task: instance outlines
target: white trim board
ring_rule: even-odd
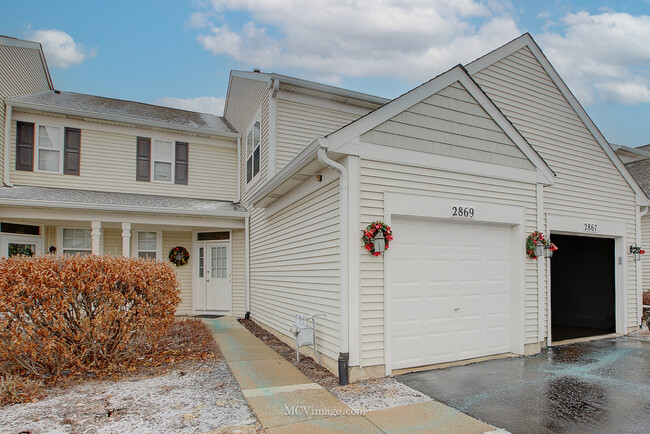
[[[650,200],[627,170],[612,148],[576,98],[543,53],[537,44],[529,33],[526,33],[465,66],[470,75],[472,75],[525,47],[528,47],[550,78],[600,146],[636,194],[637,205],[650,205]]]

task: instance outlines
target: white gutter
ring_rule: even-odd
[[[241,157],[241,137],[238,137],[237,140],[237,190],[237,196],[236,203],[240,203],[241,199],[241,185],[242,187],[241,168],[242,164]]]
[[[6,103],[4,130],[5,134],[4,141],[4,174],[3,181],[4,185],[9,187],[13,186],[10,181],[10,173],[11,167],[10,160],[11,152],[10,154],[11,147],[10,143],[11,139],[11,130],[12,104]]]
[[[639,320],[642,324],[643,312],[643,275],[641,261],[637,261],[635,264],[636,269],[637,303],[637,312],[639,316]],[[648,206],[643,207],[638,207],[636,223],[636,246],[642,246],[642,235],[641,226],[642,218],[647,215],[650,209]]]
[[[45,105],[12,100],[11,104],[16,107],[27,109],[84,117],[138,125],[143,125],[179,131],[229,138],[238,138],[240,133],[219,131],[207,128],[202,128],[187,126],[177,125],[164,122],[125,116],[111,115],[87,111],[55,107]]]
[[[349,253],[348,249],[349,243],[349,220],[348,215],[349,199],[349,184],[347,170],[340,164],[330,159],[327,155],[327,148],[321,146],[317,152],[318,158],[321,163],[327,166],[334,168],[340,174],[340,203],[339,207],[340,215],[340,301],[340,353],[339,363],[341,358],[345,358],[347,366],[347,358],[349,354]],[[341,378],[341,371],[338,376]],[[345,372],[346,376],[347,381],[347,372]]]
[[[124,206],[113,204],[92,204],[76,202],[51,201],[47,201],[24,199],[14,199],[0,198],[0,205],[9,206],[24,206],[35,207],[58,208],[82,210],[105,210],[119,212],[142,212],[158,214],[187,215],[195,215],[207,217],[238,218],[248,218],[249,212],[229,211],[222,212],[216,211],[212,211],[180,209],[154,208],[131,206]]]

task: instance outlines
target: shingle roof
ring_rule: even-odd
[[[627,163],[625,165],[628,170],[648,197],[650,197],[650,158],[640,160],[636,161]]]
[[[136,102],[102,97],[71,92],[57,91],[47,91],[38,93],[11,98],[8,102],[20,106],[40,106],[34,108],[40,108],[47,111],[66,112],[72,111],[80,114],[95,115],[101,117],[109,116],[123,118],[125,122],[135,123],[139,121],[143,123],[152,122],[166,124],[171,128],[180,127],[205,130],[214,133],[237,133],[237,131],[225,118],[210,114],[189,111]]]
[[[198,214],[208,216],[231,216],[236,217],[240,213],[242,218],[247,211],[241,204],[225,201],[174,197],[128,193],[102,192],[83,190],[28,186],[15,186],[13,187],[0,187],[0,203],[31,206],[50,206],[88,209],[89,210],[106,210],[136,212],[169,213],[176,214]]]

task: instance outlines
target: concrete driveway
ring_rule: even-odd
[[[469,365],[409,374],[396,377],[399,381],[471,416],[514,433],[562,433],[566,432],[613,433],[650,433],[650,342],[629,338],[616,338],[549,348],[534,356],[494,360]]]

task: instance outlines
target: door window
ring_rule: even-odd
[[[224,245],[224,247],[212,247],[211,268],[211,273],[212,277],[221,278],[227,277],[227,258],[226,253],[227,249]]]

